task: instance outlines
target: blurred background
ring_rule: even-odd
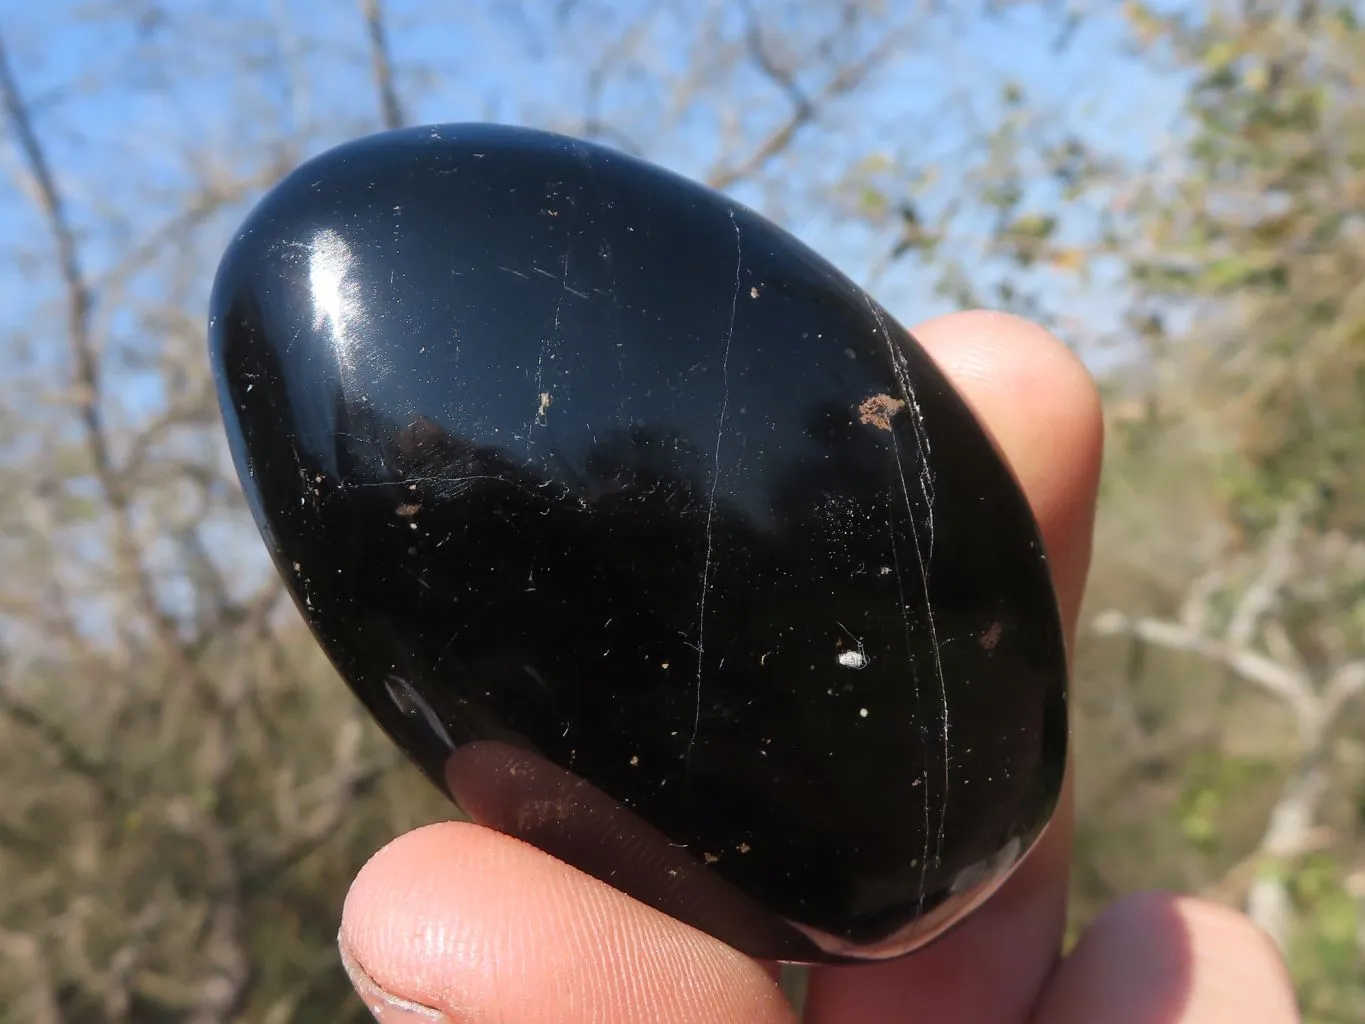
[[[303,1023],[366,1020],[336,961],[334,939],[345,887],[367,856],[397,833],[452,811],[389,747],[323,661],[269,567],[231,471],[207,371],[204,310],[217,256],[252,202],[298,161],[357,134],[403,123],[490,119],[561,129],[644,155],[721,188],[770,215],[861,281],[906,324],[960,307],[990,306],[1040,319],[1083,355],[1106,393],[1109,443],[1094,573],[1079,643],[1074,699],[1080,819],[1072,904],[1073,932],[1115,896],[1152,885],[1199,892],[1248,910],[1285,950],[1312,1024],[1365,1020],[1365,4],[1354,0],[994,0],[358,0],[10,0],[0,21],[0,799],[0,1022]]]

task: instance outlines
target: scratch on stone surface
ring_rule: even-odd
[[[544,417],[545,406],[544,397],[547,393],[544,380],[544,365],[547,359],[553,360],[561,340],[561,319],[570,258],[573,242],[570,236],[561,259],[560,275],[557,279],[550,273],[540,268],[532,268],[543,275],[559,282],[560,288],[554,312],[552,333],[551,337],[542,339],[535,370],[534,386],[539,402],[539,411],[527,424],[525,434],[529,442],[534,425],[545,425],[546,421]]]
[[[699,732],[702,701],[702,688],[704,668],[704,642],[706,602],[710,581],[713,552],[713,528],[720,474],[720,457],[729,400],[729,376],[728,369],[742,279],[743,248],[741,232],[732,207],[729,211],[729,218],[735,234],[736,259],[731,307],[722,360],[722,399],[719,412],[713,462],[714,466],[705,525],[705,548],[700,591],[696,648],[697,656],[694,720],[685,755],[688,763]]]
[[[941,861],[945,833],[950,781],[950,720],[947,691],[935,616],[929,585],[935,538],[935,497],[931,464],[931,448],[904,352],[897,347],[891,336],[882,313],[868,296],[865,301],[879,328],[905,403],[908,407],[919,460],[918,486],[924,503],[927,537],[923,536],[916,523],[913,505],[894,433],[891,437],[922,583],[926,620],[941,702],[943,753],[943,782],[936,845],[936,863]]]
[[[900,562],[900,555],[896,539],[893,494],[889,489],[887,493],[889,538],[892,550],[894,575],[896,582],[905,638],[907,657],[910,662],[911,678],[916,708],[916,718],[922,721],[922,708],[918,674],[915,670],[908,608]],[[926,880],[930,829],[929,796],[927,786],[924,793],[923,812],[923,824],[924,846],[920,861],[920,910],[922,913]],[[897,469],[901,469],[898,449],[896,453]],[[901,477],[904,489],[904,476],[902,470]],[[893,448],[896,443],[893,434]],[[913,531],[913,519],[911,525]]]
[[[558,341],[565,292],[568,290],[566,282],[568,277],[570,258],[572,247],[572,237],[567,244],[561,260],[560,291],[556,306],[554,318],[555,340]]]
[[[508,482],[504,477],[490,474],[475,474],[471,475],[432,475],[405,477],[399,481],[390,481],[386,480],[347,484],[349,489],[357,489],[377,487],[394,487],[397,483],[412,484],[424,484],[441,483],[458,484],[482,480],[504,482]]]
[[[480,482],[498,483],[517,488],[526,488],[523,483],[500,476],[488,474],[444,475],[438,474],[403,478],[399,481],[384,480],[343,483],[335,489],[334,494],[352,490],[375,488],[391,488],[404,484],[409,485],[409,490],[418,484],[434,488],[439,495],[447,499],[463,494]],[[415,501],[398,506],[414,515],[422,506]],[[396,511],[396,515],[407,519],[411,516]]]

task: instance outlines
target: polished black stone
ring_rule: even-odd
[[[1037,529],[1016,481],[972,413],[911,336],[855,285],[794,238],[728,198],[615,151],[550,134],[490,125],[443,125],[370,136],[328,152],[297,169],[253,210],[222,260],[211,304],[211,353],[233,455],[258,525],[304,616],[342,675],[389,735],[474,819],[522,838],[757,957],[812,962],[894,956],[928,942],[990,895],[1043,830],[1059,795],[1068,738],[1063,633]]]

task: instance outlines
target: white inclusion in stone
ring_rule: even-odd
[[[860,650],[846,650],[840,652],[837,656],[837,660],[840,665],[846,668],[855,669],[860,669],[865,668],[868,662],[868,658],[864,652]]]

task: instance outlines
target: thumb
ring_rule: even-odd
[[[355,987],[380,1023],[486,1020],[532,1024],[794,1024],[793,1014],[772,977],[756,962],[702,932],[682,924],[518,840],[475,825],[450,822],[419,829],[387,845],[361,870],[346,901],[340,938],[341,956]]]

